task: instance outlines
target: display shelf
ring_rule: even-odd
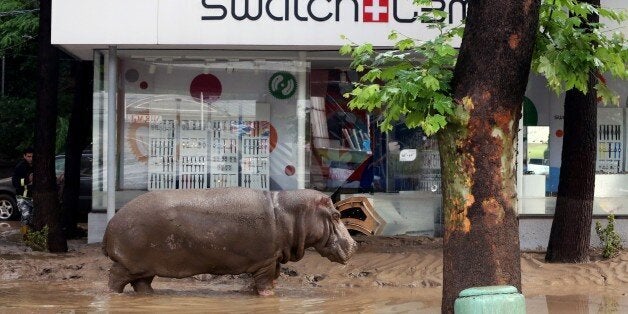
[[[440,160],[440,156],[438,150],[427,149],[419,151],[419,156],[418,156],[420,163],[419,173],[418,175],[419,179],[418,183],[417,190],[424,191],[440,192],[441,181]]]
[[[210,161],[209,178],[209,187],[232,187],[239,186],[238,177],[239,144],[238,131],[238,120],[233,120],[222,119],[218,120],[211,120],[210,134],[211,144],[209,148]]]
[[[176,121],[173,119],[163,119],[152,121],[149,126],[149,142],[148,175],[148,190],[172,189],[176,188],[176,183],[177,177],[176,172],[177,158],[175,154],[176,138],[177,133],[176,126]]]
[[[622,133],[623,135],[622,125],[616,124],[602,124],[598,126],[598,138],[597,145],[598,149],[597,154],[597,171],[605,173],[618,173],[622,170],[623,152],[622,143],[623,145]]]
[[[202,189],[208,187],[207,172],[208,136],[205,121],[201,120],[190,119],[181,121],[179,141],[179,189]]]
[[[624,168],[625,148],[625,128],[624,130],[625,123],[622,108],[598,108],[597,121],[597,142],[596,165],[596,172],[608,174],[622,173]]]
[[[241,137],[241,155],[240,166],[241,170],[240,177],[241,186],[250,188],[267,190],[269,187],[269,167],[270,169],[269,156],[270,139],[269,137],[270,131],[267,124],[260,121],[242,121],[243,129]]]
[[[166,117],[162,116],[150,119],[149,132],[149,146],[148,186],[149,190],[171,189],[197,189],[240,186],[258,189],[268,189],[270,162],[269,157],[270,135],[270,127],[267,122],[257,121],[243,121],[239,118],[231,116],[211,117],[206,121],[202,116],[194,117],[179,115]]]

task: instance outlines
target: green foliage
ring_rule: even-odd
[[[615,229],[614,223],[615,221],[614,214],[610,214],[607,218],[608,221],[606,227],[603,228],[600,222],[596,222],[595,227],[596,232],[603,246],[603,250],[602,255],[604,258],[608,258],[616,256],[622,248],[622,241],[620,236]]]
[[[427,27],[439,30],[440,35],[430,41],[420,41],[396,32],[390,34],[389,39],[395,43],[393,50],[377,51],[369,43],[358,45],[350,41],[339,50],[342,55],[350,55],[353,59],[351,66],[362,75],[354,90],[344,95],[351,98],[349,104],[351,108],[381,111],[384,118],[380,125],[383,131],[391,130],[396,121],[404,120],[408,127],[421,127],[427,135],[431,135],[446,127],[448,123],[465,121],[468,116],[468,107],[454,104],[450,85],[458,51],[450,44],[455,37],[462,37],[463,26],[447,28],[445,23],[434,22]],[[590,24],[590,29],[582,27],[584,18],[589,14],[598,14],[613,21],[621,22],[626,19],[627,13],[598,8],[572,0],[543,0],[540,17],[540,29],[537,36],[532,69],[547,78],[549,86],[558,93],[574,88],[586,93],[588,73],[595,73],[599,80],[595,89],[604,102],[617,104],[619,99],[606,85],[600,73],[608,73],[620,79],[626,79],[628,75],[627,67],[628,53],[626,41],[621,33],[601,32],[602,24]],[[420,22],[443,20],[447,13],[437,10],[425,12],[419,18]],[[432,0],[415,0],[414,3],[423,6],[432,6]]]
[[[394,49],[382,52],[374,50],[371,44],[357,45],[351,42],[340,49],[340,53],[345,55],[349,54],[353,59],[351,66],[362,75],[354,90],[344,95],[351,98],[349,104],[350,108],[382,111],[383,119],[380,126],[383,131],[389,131],[397,121],[404,120],[409,128],[421,127],[428,136],[447,126],[450,116],[455,115],[450,83],[458,51],[452,46],[452,40],[462,32],[460,28],[447,29],[445,23],[432,23],[431,27],[438,29],[440,34],[434,40],[420,41],[393,31],[389,36],[390,40],[395,41]],[[423,14],[420,19],[440,19],[445,12],[434,10]],[[431,5],[431,1],[414,1],[423,4],[427,2]]]
[[[0,132],[2,139],[0,142],[0,151],[10,157],[16,157],[21,156],[21,151],[25,148],[33,145],[34,131],[35,103],[34,99],[10,97],[0,97],[0,107],[2,114],[0,114]]]
[[[595,87],[599,97],[601,97],[603,102],[618,105],[620,96],[614,94],[607,86],[600,73],[609,73],[613,76],[622,79],[628,78],[628,45],[622,33],[617,32],[608,33],[603,31],[604,25],[600,23],[594,23],[586,24],[586,16],[591,15],[598,15],[613,21],[621,22],[626,20],[627,16],[626,11],[614,11],[594,6],[574,0],[544,0],[541,5],[540,18],[540,30],[537,34],[532,70],[537,73],[546,77],[549,87],[557,93],[575,88],[586,94],[589,73],[595,73],[598,81]]]
[[[0,55],[4,54],[4,51],[10,49],[18,52],[25,42],[36,37],[38,29],[38,14],[39,2],[32,0],[2,0],[0,3]]]
[[[35,251],[47,251],[48,231],[50,230],[46,224],[40,231],[28,230],[24,236],[24,241],[26,245],[30,247]]]

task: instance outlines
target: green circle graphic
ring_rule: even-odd
[[[297,89],[297,82],[295,77],[291,74],[287,72],[275,72],[271,77],[268,84],[270,93],[276,98],[281,99],[288,99],[294,95]]]

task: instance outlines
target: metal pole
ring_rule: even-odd
[[[106,158],[107,170],[107,221],[114,217],[116,206],[115,198],[116,182],[116,162],[115,158],[116,140],[116,88],[117,84],[116,80],[117,76],[117,51],[116,46],[109,46],[108,61],[108,95],[107,118],[107,154]]]
[[[523,118],[521,118],[519,122],[519,129],[517,133],[517,144],[516,167],[516,191],[518,196],[517,199],[517,214],[523,214],[523,203],[522,199],[523,195],[523,182],[524,150],[523,135],[524,133]],[[522,109],[522,115],[523,117],[523,107]]]
[[[0,95],[3,96],[5,95],[5,57],[3,54],[2,59],[2,64],[1,81],[1,93]]]
[[[305,150],[306,112],[307,101],[306,96],[306,82],[307,76],[306,56],[306,52],[302,51],[299,54],[299,65],[297,68],[298,73],[297,86],[298,90],[297,109],[297,167],[296,171],[297,179],[297,189],[305,189],[306,166],[305,168]]]

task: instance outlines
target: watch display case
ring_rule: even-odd
[[[240,186],[250,188],[268,190],[270,181],[269,175],[270,163],[270,124],[266,121],[255,120],[260,112],[268,114],[268,104],[247,103],[246,112],[240,108],[230,113],[225,110],[201,110],[199,114],[155,115],[150,119],[149,130],[148,184],[148,190],[177,189],[197,189]],[[164,108],[153,108],[157,113]]]
[[[622,108],[598,108],[597,138],[596,171],[599,173],[608,173],[606,174],[622,173],[624,168],[624,155],[625,157],[624,136],[625,132]]]

